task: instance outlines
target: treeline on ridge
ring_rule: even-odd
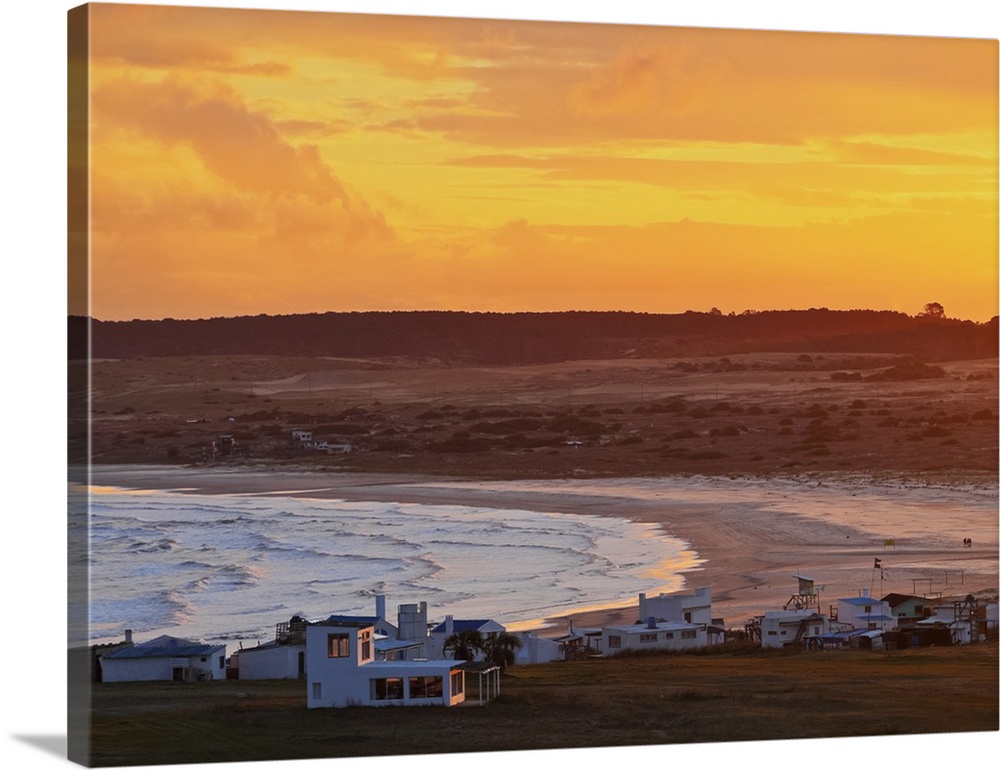
[[[583,311],[531,313],[488,313],[447,311],[338,312],[271,316],[265,315],[189,320],[104,321],[77,316],[69,317],[69,358],[86,358],[89,329],[92,358],[122,358],[194,355],[277,355],[281,356],[400,357],[439,361],[448,364],[526,364],[603,358],[720,355],[759,352],[839,352],[908,354],[926,362],[996,357],[998,344],[998,318],[982,323],[938,317],[913,316],[893,311],[812,309],[748,312],[738,315],[692,312],[677,314]]]

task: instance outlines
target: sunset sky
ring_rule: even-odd
[[[543,310],[733,311],[819,307],[891,309],[916,314],[929,301],[941,302],[949,316],[984,321],[997,314],[997,42],[992,40],[781,32],[92,4],[90,37],[92,315],[105,320],[392,309]]]

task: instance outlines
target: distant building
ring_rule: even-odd
[[[233,653],[231,667],[235,669],[237,678],[250,680],[269,679],[293,679],[305,677],[306,638],[305,631],[307,621],[297,614],[288,621],[276,625],[274,639],[254,647],[243,647]]]
[[[613,656],[626,651],[661,650],[678,650],[691,649],[708,646],[708,634],[706,625],[663,621],[658,621],[651,616],[644,624],[620,625],[602,627],[602,648],[605,656]]]
[[[818,647],[817,638],[829,633],[831,630],[829,618],[812,609],[788,609],[766,612],[760,619],[761,646],[765,648],[808,647]]]
[[[862,589],[860,596],[837,599],[837,619],[840,623],[856,629],[885,631],[894,629],[896,622],[888,602],[875,599],[869,595],[868,589]]]
[[[485,641],[507,631],[504,626],[492,620],[474,619],[470,620],[462,619],[457,620],[451,615],[447,615],[445,621],[432,628],[428,635],[428,657],[432,659],[445,659],[444,645],[448,638],[453,634],[468,630],[478,631]]]
[[[311,430],[299,429],[293,429],[291,432],[291,441],[293,445],[299,448],[311,448],[313,445],[313,433]]]
[[[883,596],[882,601],[888,605],[895,620],[895,627],[905,627],[913,624],[930,616],[931,612],[931,606],[926,598],[917,596],[895,593],[891,593]]]
[[[654,597],[649,597],[644,593],[639,593],[639,620],[645,622],[650,616],[659,621],[666,621],[678,623],[686,623],[705,626],[707,634],[708,644],[723,643],[725,638],[724,618],[713,618],[711,587],[698,587],[693,593],[676,593],[668,594],[662,593]]]
[[[146,642],[117,650],[101,656],[103,682],[144,681],[207,681],[226,678],[226,646],[214,645],[164,635]]]

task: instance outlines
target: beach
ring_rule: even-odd
[[[697,566],[684,573],[684,590],[711,586],[714,613],[730,630],[769,610],[781,609],[798,588],[797,574],[814,579],[821,611],[841,598],[869,591],[878,597],[891,592],[945,599],[964,596],[995,597],[998,589],[997,490],[995,480],[985,476],[945,482],[911,477],[905,480],[833,473],[766,478],[696,476],[503,481],[232,466],[201,467],[93,465],[90,474],[91,485],[207,494],[282,495],[341,500],[431,505],[463,505],[554,513],[619,517],[656,526],[688,545],[698,558]],[[583,608],[544,619],[537,629],[542,636],[563,634],[571,620],[576,628],[637,621],[637,599],[622,605]]]

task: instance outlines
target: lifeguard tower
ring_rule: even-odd
[[[794,609],[798,610],[801,609],[818,608],[818,596],[815,585],[814,579],[803,575],[793,575],[798,581],[798,593],[791,596],[784,606],[784,610]]]

